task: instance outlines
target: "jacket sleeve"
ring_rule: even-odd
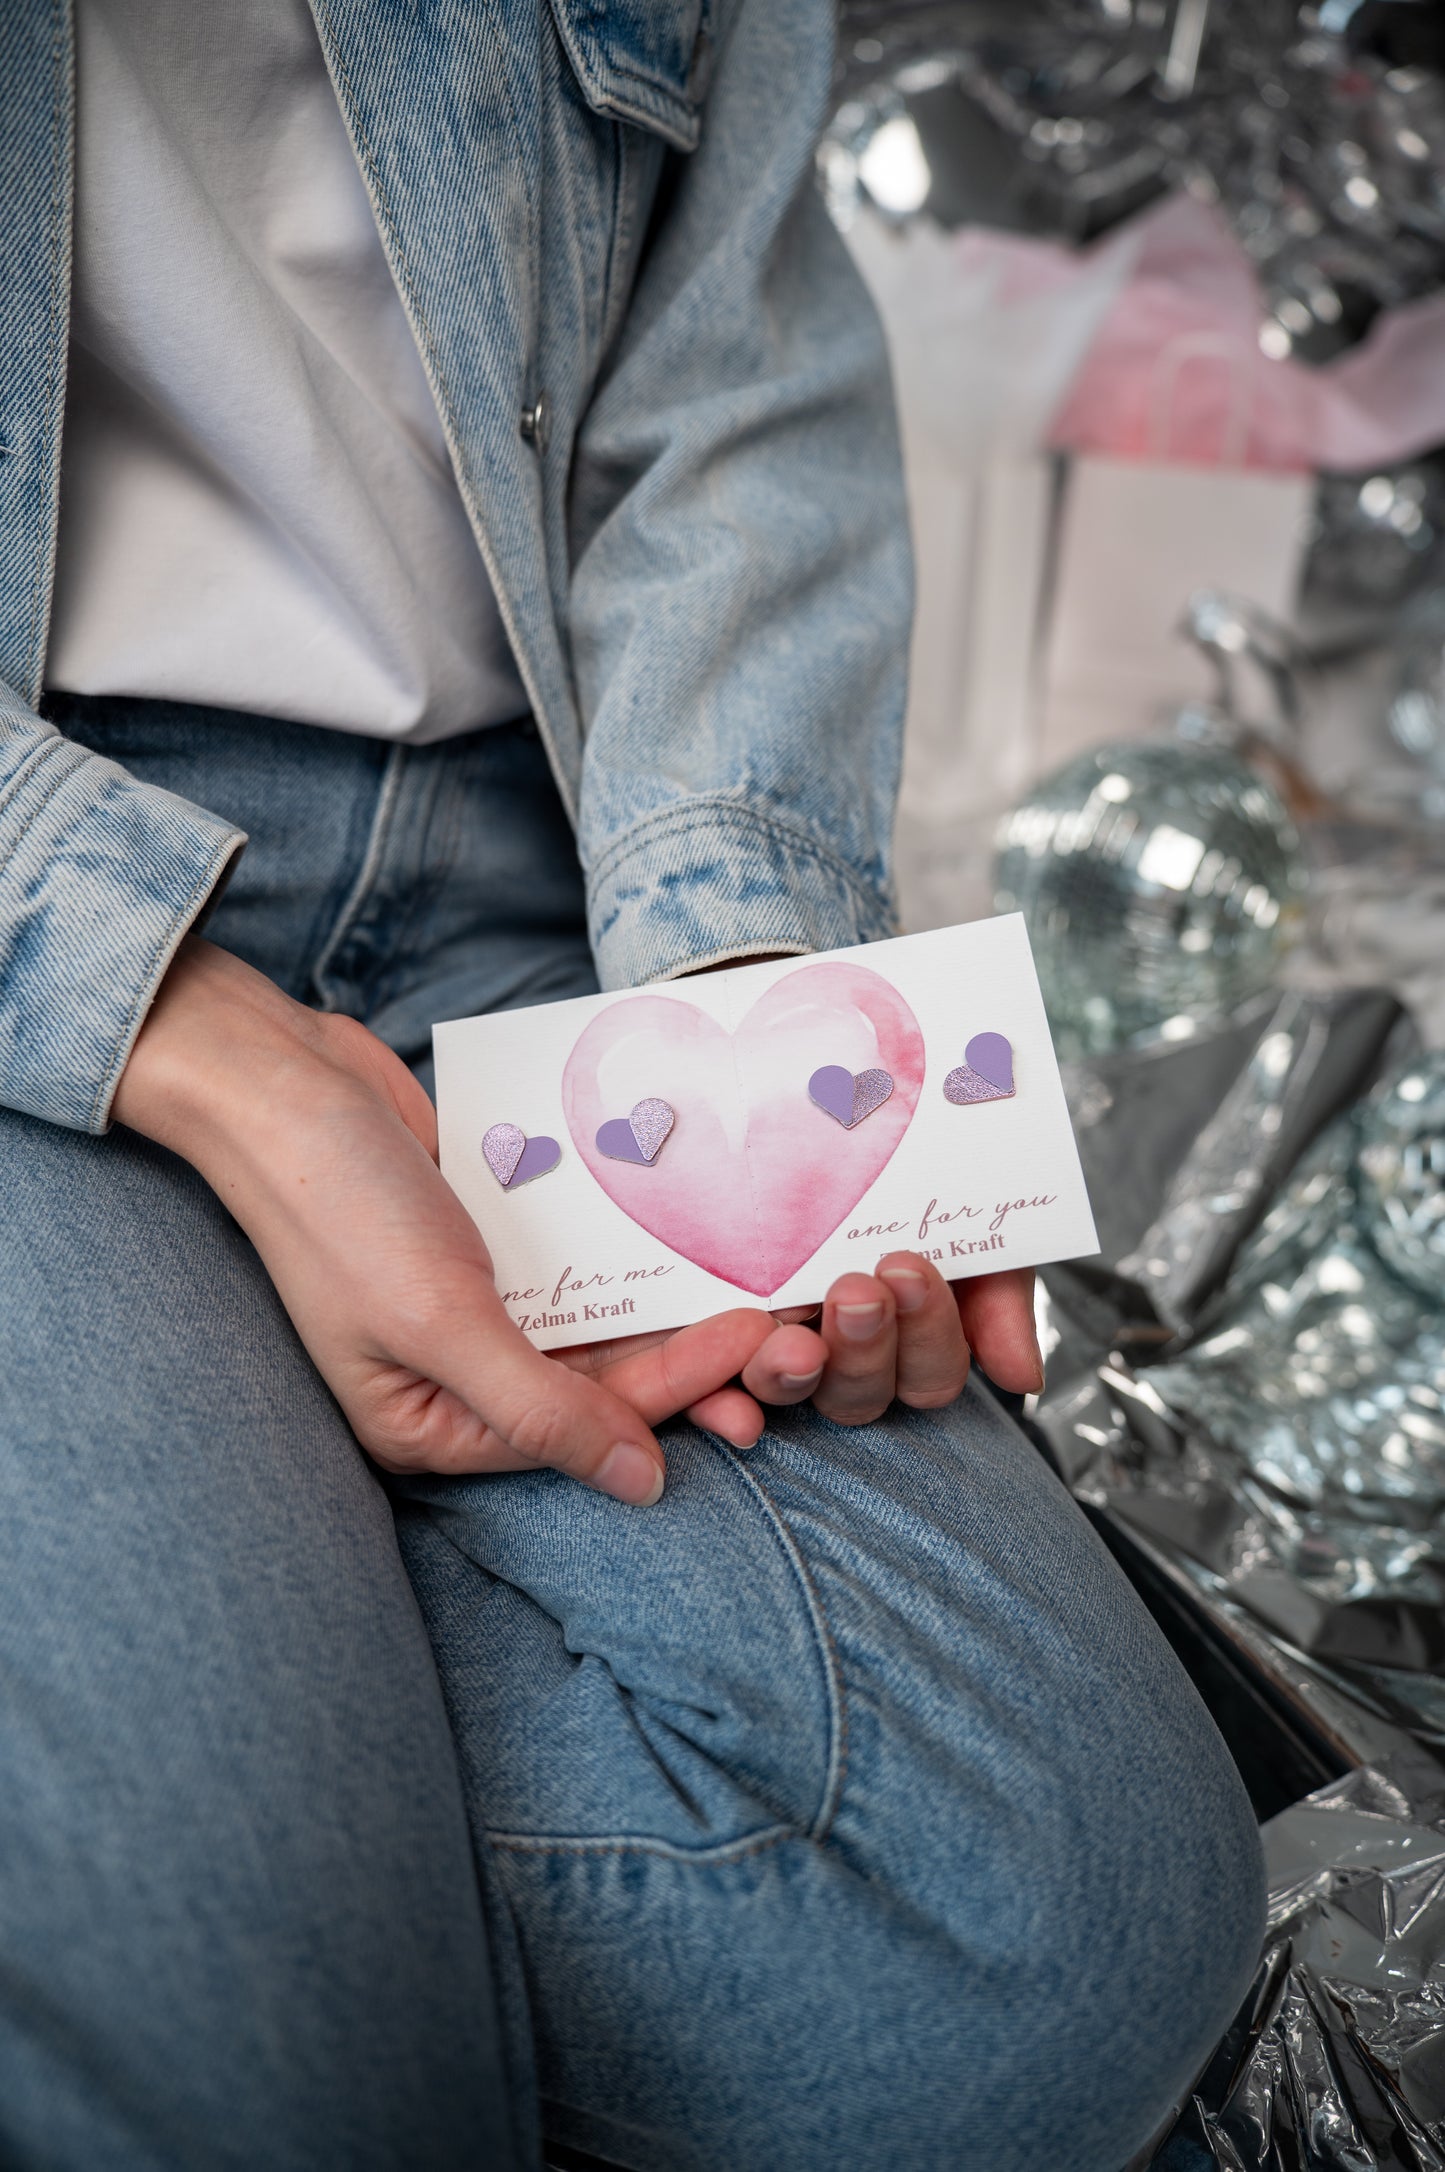
[[[719,52],[697,151],[672,160],[617,348],[579,433],[573,472],[572,652],[586,735],[579,826],[595,950],[604,987],[631,985],[737,955],[835,948],[895,932],[888,855],[899,764],[912,589],[901,463],[882,330],[813,182],[814,143],[827,112],[832,60],[832,0],[739,0]]]
[[[245,838],[236,828],[62,737],[10,690],[0,686],[0,1104],[80,1130],[104,1131],[114,1091],[157,987],[180,942],[211,901]]]

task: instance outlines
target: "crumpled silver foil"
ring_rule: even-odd
[[[1338,648],[1346,641],[1367,642],[1388,635],[1400,606],[1424,587],[1438,583],[1445,540],[1445,463],[1434,453],[1361,474],[1322,473],[1318,479],[1295,618],[1313,640]]]
[[[1269,1878],[1268,1934],[1261,1972],[1245,2007],[1152,2164],[1163,2172],[1445,2172],[1445,1764],[1407,1754],[1382,1769],[1362,1768],[1277,1815],[1263,1830]]]
[[[1331,26],[1331,11],[1283,0],[1056,0],[843,0],[838,114],[823,146],[822,170],[833,211],[845,224],[856,201],[869,199],[887,216],[928,215],[946,226],[975,221],[1083,242],[1176,187],[1218,204],[1258,271],[1264,304],[1260,338],[1268,354],[1324,362],[1357,342],[1378,312],[1434,290],[1445,275],[1445,83],[1427,68],[1396,66]],[[901,203],[868,187],[868,149],[878,129],[902,122],[914,129],[926,186]]]
[[[1178,1357],[1150,1368],[1147,1383],[1171,1413],[1234,1463],[1238,1500],[1251,1511],[1235,1531],[1229,1571],[1242,1582],[1282,1569],[1331,1621],[1330,1644],[1339,1655],[1349,1608],[1369,1601],[1368,1625],[1352,1641],[1363,1657],[1390,1657],[1429,1670],[1445,1670],[1445,1306],[1385,1264],[1393,1233],[1360,1168],[1362,1122],[1353,1110],[1335,1122],[1285,1188],[1234,1262],[1227,1287]],[[1396,1616],[1397,1652],[1377,1648],[1383,1605]],[[1302,1614],[1264,1599],[1267,1614],[1299,1636]],[[1406,1085],[1427,1074],[1413,1065],[1402,1076]],[[1323,1633],[1312,1626],[1306,1648]]]
[[[1267,1948],[1253,1993],[1151,2164],[1165,2172],[1445,2172],[1445,1053],[1426,1051],[1390,996],[1367,991],[1270,998],[1195,1043],[1065,1065],[1065,1078],[1101,1235],[1101,1259],[1045,1269],[1040,1307],[1050,1376],[1033,1416],[1069,1483],[1141,1584],[1173,1592],[1240,1676],[1257,1684],[1273,1753],[1322,1768],[1364,1767],[1296,1804],[1265,1826],[1271,1893]]]
[[[1096,1035],[1064,1073],[1101,1237],[1100,1257],[1043,1271],[1039,1314],[1050,1379],[1030,1418],[1066,1479],[1205,1684],[1212,1664],[1269,1788],[1250,1776],[1260,1816],[1345,1767],[1364,1768],[1296,1803],[1266,1827],[1271,1893],[1268,1947],[1253,1995],[1152,2162],[1157,2172],[1445,2172],[1445,1296],[1440,1291],[1445,1020],[1445,885],[1437,605],[1413,605],[1388,686],[1352,699],[1343,743],[1310,675],[1389,635],[1398,607],[1439,579],[1445,511],[1440,463],[1427,457],[1379,474],[1322,480],[1297,650],[1276,653],[1258,617],[1215,597],[1189,630],[1220,666],[1220,698],[1195,735],[1272,762],[1309,856],[1308,930],[1263,993],[1225,1020],[1207,1000],[1175,1008],[1190,1036],[1121,1048]],[[1348,7],[1242,0],[841,0],[839,104],[819,164],[833,216],[980,223],[1082,243],[1176,188],[1216,203],[1258,271],[1264,351],[1323,363],[1360,340],[1377,314],[1445,283],[1445,76],[1376,55],[1341,30]],[[1096,977],[1112,1003],[1120,951],[1103,943]],[[1393,8],[1428,31],[1435,8]]]
[[[1437,788],[1438,812],[1445,813],[1445,590],[1433,586],[1415,599],[1394,630],[1392,644],[1395,654],[1395,679],[1388,712],[1389,730],[1402,750],[1429,771]]]
[[[1425,1060],[1406,1066],[1363,1114],[1357,1173],[1370,1216],[1376,1251],[1397,1276],[1419,1288],[1438,1309],[1445,1309],[1445,1062]]]
[[[1308,952],[1295,953],[1300,976],[1321,985],[1378,984],[1388,987],[1407,1006],[1424,1042],[1434,1048],[1445,1048],[1445,830],[1440,821],[1401,821],[1394,807],[1361,810],[1357,803],[1353,812],[1313,825],[1308,835],[1312,906]],[[1429,802],[1418,776],[1385,778],[1391,793],[1413,791],[1416,812]]]
[[[1074,1491],[1218,1605],[1240,1609],[1328,1684],[1432,1740],[1445,1720],[1445,1303],[1434,1285],[1445,1190],[1445,1057],[1420,1053],[1387,997],[1313,998],[1289,994],[1204,1044],[1146,1061],[1069,1067],[1068,1082],[1105,1259],[1050,1269],[1043,1276],[1051,1379],[1035,1415]],[[1360,1088],[1383,1067],[1388,1079],[1361,1103]],[[1374,1740],[1367,1725],[1351,1753]]]

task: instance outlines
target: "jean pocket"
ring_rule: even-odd
[[[700,136],[701,110],[716,44],[718,0],[550,0],[558,33],[587,104],[598,113],[645,128],[682,152],[695,150]]]
[[[472,1814],[494,1845],[519,1852],[640,1851],[705,1861],[787,1837],[823,1838],[835,1813],[844,1767],[844,1696],[831,1637],[800,1550],[764,1490],[735,1455],[682,1423],[664,1429],[670,1476],[665,1506],[645,1513],[626,1509],[554,1471],[468,1479],[405,1478],[392,1486],[400,1544],[432,1641],[459,1745]]]

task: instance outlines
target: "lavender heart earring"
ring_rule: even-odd
[[[516,1123],[500,1122],[490,1127],[482,1139],[482,1153],[492,1173],[503,1189],[512,1189],[550,1172],[560,1161],[560,1148],[556,1139],[543,1135],[529,1137]]]
[[[894,1090],[894,1079],[885,1069],[871,1068],[855,1074],[840,1065],[826,1065],[814,1071],[807,1084],[810,1099],[846,1130],[851,1130],[890,1098]]]
[[[943,1084],[944,1097],[953,1104],[964,1105],[1012,1097],[1016,1094],[1011,1043],[998,1032],[986,1031],[974,1035],[966,1045],[964,1064],[950,1071]]]
[[[650,1096],[635,1104],[626,1118],[607,1119],[596,1132],[596,1149],[609,1158],[645,1166],[653,1164],[676,1122],[675,1110],[665,1100]]]

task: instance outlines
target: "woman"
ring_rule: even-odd
[[[436,1172],[426,1044],[433,1019],[867,940],[892,928],[886,865],[908,611],[904,512],[878,332],[809,186],[832,60],[826,0],[313,1],[77,0],[19,0],[3,14],[4,456],[0,461],[0,1120],[6,1361],[0,1380],[4,1653],[0,2152],[14,2165],[531,2166],[545,2132],[631,2167],[1120,2166],[1187,2083],[1247,1982],[1259,1931],[1259,1849],[1241,1786],[1190,1687],[1068,1499],[968,1370],[969,1346],[1005,1390],[1040,1381],[1022,1277],[948,1286],[912,1254],[839,1281],[815,1326],[741,1309],[668,1338],[543,1358],[505,1320],[480,1242]]]

